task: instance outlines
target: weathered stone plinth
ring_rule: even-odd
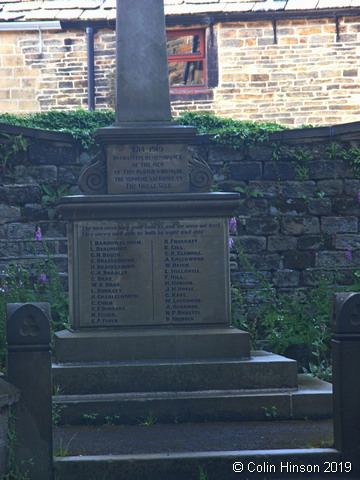
[[[184,326],[230,326],[228,222],[224,215],[237,204],[237,194],[177,194],[165,195],[127,196],[84,196],[63,198],[58,211],[69,219],[69,264],[70,322],[74,330],[122,327],[167,327],[171,325]]]
[[[230,327],[228,222],[227,218],[237,205],[238,194],[207,193],[203,194],[182,194],[78,196],[62,198],[57,211],[68,218],[69,256],[70,321],[73,330],[56,334],[56,357],[58,362],[117,361],[147,359],[210,358],[249,358],[249,334]]]
[[[169,360],[186,359],[239,358],[248,359],[250,354],[248,333],[234,328],[189,328],[172,327],[168,328],[151,328],[138,330],[130,329],[119,329],[115,330],[103,329],[95,331],[82,330],[78,332],[64,331],[58,332],[55,336],[55,342],[56,362],[63,363],[125,361],[165,359]]]

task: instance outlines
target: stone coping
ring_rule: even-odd
[[[68,196],[60,198],[56,208],[57,212],[69,220],[73,220],[121,218],[182,218],[186,215],[188,218],[226,216],[230,215],[239,204],[239,193],[210,192],[206,193],[145,194],[133,195],[86,195]]]
[[[0,123],[0,131],[12,135],[21,135],[27,137],[35,138],[44,140],[48,140],[64,142],[69,143],[77,143],[78,141],[73,138],[71,134],[63,132],[47,130],[26,127],[13,125],[6,123]]]
[[[324,137],[332,138],[330,137],[342,136],[358,138],[360,131],[360,121],[336,125],[288,129],[269,134],[269,141],[294,141],[304,139],[314,139]],[[77,143],[79,142],[68,133],[13,125],[5,123],[0,123],[0,132],[3,132],[14,135],[21,135],[41,139]],[[204,145],[213,142],[213,136],[208,134],[203,135],[197,134],[191,139],[191,144],[198,145]],[[107,132],[106,126],[102,129],[98,129],[98,133]]]

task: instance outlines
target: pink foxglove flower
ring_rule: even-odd
[[[37,241],[42,241],[42,235],[40,227],[37,227],[35,234],[35,237]]]
[[[352,256],[351,250],[351,246],[347,246],[346,248],[345,246],[346,253],[345,253],[347,260],[352,261],[353,257]]]
[[[232,218],[229,222],[231,232],[234,233],[238,232],[237,231],[237,223],[235,218]]]

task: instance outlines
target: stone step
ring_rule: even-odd
[[[308,449],[281,449],[277,450],[229,451],[173,453],[120,455],[111,455],[56,457],[55,462],[55,473],[57,478],[72,480],[106,479],[117,480],[190,480],[195,479],[218,480],[262,480],[266,479],[295,480],[308,479],[327,480],[331,478],[353,480],[359,478],[347,473],[338,471],[335,475],[326,473],[332,468],[341,468],[341,454],[333,448],[310,448]]]
[[[188,391],[217,390],[293,389],[297,389],[297,362],[268,352],[252,352],[250,360],[228,359],[212,359],[164,361],[142,361],[74,365],[68,364],[62,365],[54,364],[52,369],[53,379],[53,384],[59,386],[62,393],[71,395],[111,393]]]
[[[157,360],[162,360],[227,358],[250,359],[250,340],[249,333],[232,327],[223,327],[181,328],[176,326],[168,328],[120,329],[116,330],[107,329],[91,331],[86,330],[76,331],[63,330],[55,333],[54,339],[55,345],[55,358],[57,363],[63,364],[70,363]]]
[[[267,418],[290,419],[319,418],[332,417],[332,388],[330,384],[305,375],[299,375],[298,382],[298,389],[232,390],[218,390],[178,392],[143,392],[73,395],[62,395],[54,397],[55,408],[60,412],[62,424],[82,424],[90,422],[104,424],[110,419],[116,423],[122,424],[147,423],[154,421],[161,423],[203,422],[258,420],[263,420]]]

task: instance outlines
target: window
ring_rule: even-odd
[[[206,66],[205,43],[205,34],[204,30],[183,30],[179,31],[167,31],[167,47],[169,71],[169,81],[171,93],[187,93],[194,91],[204,90],[206,87]]]

